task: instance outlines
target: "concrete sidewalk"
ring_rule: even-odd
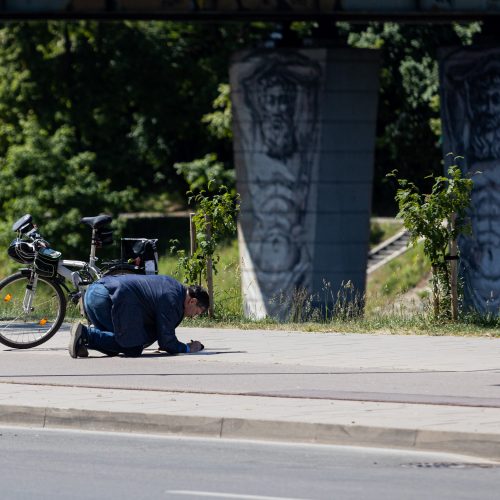
[[[442,451],[500,460],[500,339],[444,337],[325,334],[179,328],[180,340],[200,339],[208,349],[199,354],[171,357],[148,349],[145,356],[135,359],[95,357],[74,360],[67,355],[68,330],[67,326],[45,345],[29,350],[12,350],[2,346],[0,353],[0,422],[9,424],[83,429],[182,434],[203,436],[278,440]]]

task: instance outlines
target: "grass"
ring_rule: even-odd
[[[430,275],[430,265],[423,252],[423,244],[421,243],[416,247],[412,248],[397,258],[370,274],[367,282],[366,301],[367,313],[374,313],[397,303],[399,298],[415,287]],[[421,302],[425,302],[426,297],[424,295]],[[421,304],[416,304],[419,309]]]
[[[237,242],[235,241],[221,249],[221,258],[218,266],[219,271],[214,278],[215,300],[215,318],[204,317],[184,320],[183,325],[188,326],[246,329],[263,329],[311,332],[406,334],[474,336],[500,337],[500,320],[495,318],[485,318],[469,317],[455,323],[450,321],[435,321],[432,317],[430,306],[430,298],[423,292],[412,301],[403,300],[407,292],[423,281],[429,276],[430,266],[423,253],[423,245],[418,245],[373,273],[368,277],[366,294],[363,298],[365,305],[365,314],[361,316],[354,316],[341,310],[339,316],[326,320],[308,321],[296,323],[282,322],[272,318],[257,320],[248,319],[243,316]],[[174,257],[163,257],[160,262],[160,272],[182,278],[176,271],[176,261]]]
[[[378,220],[372,220],[370,226],[370,248],[375,247],[383,241],[393,236],[403,229],[403,225],[402,221],[398,219]]]
[[[306,321],[298,323],[282,322],[272,318],[257,320],[245,318],[243,314],[238,247],[236,239],[221,249],[220,260],[217,265],[218,273],[214,274],[215,306],[215,318],[186,319],[182,324],[188,326],[202,326],[224,328],[286,330],[312,332],[446,335],[500,337],[500,318],[467,317],[458,322],[433,320],[430,308],[430,299],[424,291],[417,295],[409,302],[405,294],[429,276],[430,266],[423,254],[422,244],[408,251],[368,276],[366,293],[363,298],[365,314],[356,316],[348,313],[341,308],[338,316],[327,320]],[[162,256],[159,263],[160,274],[166,274],[182,279],[177,269],[177,259],[172,256]],[[378,223],[385,239],[401,229],[400,223]],[[68,317],[79,317],[79,312],[74,305],[68,304]]]
[[[220,321],[235,321],[243,319],[243,312],[241,286],[239,263],[239,253],[237,241],[235,238],[232,242],[222,247],[220,254],[220,259],[216,266],[217,271],[214,275],[214,295],[215,313]],[[174,256],[166,255],[160,259],[159,266],[159,273],[172,276],[182,281],[182,275],[177,267],[177,260]]]

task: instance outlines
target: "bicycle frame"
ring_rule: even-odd
[[[12,259],[24,266],[17,272],[0,280],[0,289],[6,292],[3,297],[0,322],[0,342],[10,347],[24,349],[37,346],[51,338],[61,326],[66,316],[68,302],[78,305],[80,314],[86,317],[83,302],[87,287],[105,275],[134,274],[146,274],[148,260],[143,262],[139,256],[127,261],[122,250],[120,259],[98,262],[95,250],[112,242],[112,232],[108,226],[111,222],[111,217],[106,215],[82,218],[81,222],[92,227],[92,237],[88,261],[72,259],[62,259],[60,253],[50,248],[49,244],[38,231],[38,226],[33,223],[31,215],[27,213],[15,222],[11,228],[17,233],[16,239],[9,245],[8,254]],[[154,245],[148,251],[155,251],[154,255],[157,262],[156,249]],[[135,254],[127,251],[125,255]],[[143,247],[144,256],[146,251]]]
[[[67,266],[71,267],[75,267],[78,269],[88,268],[95,278],[99,277],[101,272],[96,264],[97,260],[96,253],[97,246],[96,243],[97,229],[93,228],[92,233],[91,245],[89,259],[88,263],[83,261],[71,260],[63,260],[60,267],[61,269],[60,275],[61,274],[66,277]],[[59,272],[59,266],[57,271]]]
[[[32,282],[31,284],[27,286],[24,298],[23,299],[23,309],[25,313],[31,312],[33,296],[34,297],[35,296],[37,284],[38,282],[38,275],[37,275],[33,273],[32,278]]]
[[[64,279],[64,281],[60,279],[59,282],[68,293],[71,294],[69,289],[64,282],[66,280],[72,282],[76,289],[74,293],[80,292],[83,296],[87,285],[75,280],[75,273],[84,269],[89,269],[94,280],[99,279],[100,275],[100,271],[97,267],[90,268],[87,262],[74,260],[62,260],[58,265],[58,275]],[[33,298],[35,296],[38,282],[38,274],[32,267],[22,269],[20,271],[30,275],[31,279],[29,284],[26,288],[23,300],[23,309],[26,314],[31,311]]]
[[[74,269],[79,270],[88,269],[94,279],[99,279],[101,270],[95,266],[96,265],[92,266],[88,263],[84,261],[74,260],[67,260],[65,259],[59,262],[57,272],[66,279],[73,282],[73,277]]]
[[[96,264],[97,260],[96,253],[97,246],[95,242],[96,240],[96,229],[92,229],[92,236],[90,254],[88,262],[79,260],[67,259],[63,259],[58,263],[57,274],[74,285],[76,293],[80,292],[82,299],[87,287],[90,283],[81,278],[80,271],[84,270],[90,274],[91,282],[95,281],[102,276],[102,271]],[[23,307],[25,314],[31,310],[33,297],[35,296],[38,279],[38,275],[35,270],[31,268],[25,269],[30,272],[32,279],[31,285],[27,286],[23,302]],[[71,296],[71,292],[62,279],[60,283]]]

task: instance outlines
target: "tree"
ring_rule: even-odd
[[[454,242],[460,234],[465,234],[471,231],[470,223],[466,217],[466,212],[470,204],[473,183],[472,179],[463,177],[461,170],[458,165],[451,165],[448,169],[448,177],[440,176],[435,177],[431,193],[422,195],[416,185],[406,179],[398,178],[397,182],[400,187],[397,191],[396,198],[399,208],[398,216],[402,218],[405,228],[410,232],[410,243],[414,245],[424,239],[424,253],[428,257],[432,267],[434,318],[448,317],[450,313],[451,295],[452,291],[448,252],[450,242]],[[395,177],[397,172],[395,171],[388,175]]]
[[[74,153],[75,131],[68,126],[62,126],[51,135],[37,123],[35,116],[31,116],[25,121],[20,122],[23,140],[9,148],[7,155],[0,159],[0,204],[2,211],[0,226],[0,240],[3,247],[14,237],[11,228],[13,222],[25,213],[30,213],[36,223],[40,225],[42,233],[54,247],[64,253],[83,249],[82,227],[79,223],[82,216],[95,215],[100,212],[117,213],[130,205],[135,195],[134,190],[110,191],[110,181],[99,180],[93,170],[95,155],[90,152]]]
[[[217,252],[219,246],[228,236],[232,236],[237,230],[237,216],[239,212],[239,195],[231,192],[224,186],[217,186],[215,182],[209,181],[206,189],[201,189],[198,193],[188,192],[189,200],[196,207],[192,222],[194,226],[195,242],[192,254],[188,255],[185,250],[178,248],[179,244],[178,240],[172,240],[171,252],[176,254],[178,258],[178,267],[182,272],[186,284],[201,283],[203,278],[207,284],[210,298],[210,306],[209,313],[213,316],[213,291],[212,272],[216,273],[219,256]]]
[[[396,208],[393,203],[396,187],[392,179],[385,175],[396,167],[401,176],[409,179],[422,190],[430,190],[431,178],[443,173],[441,142],[438,63],[437,52],[440,47],[454,45],[469,45],[481,28],[479,23],[437,25],[423,25],[384,23],[372,23],[367,26],[340,23],[340,31],[347,37],[349,46],[380,49],[382,55],[375,163],[373,202],[376,211],[393,214]]]
[[[66,126],[73,136],[66,158],[72,158],[85,153],[92,155],[91,170],[98,181],[109,182],[108,188],[112,193],[135,189],[138,195],[130,200],[129,209],[166,208],[160,198],[184,197],[189,184],[197,178],[200,186],[214,176],[223,178],[220,183],[230,187],[233,173],[230,124],[231,112],[227,74],[230,55],[236,50],[262,44],[277,28],[276,24],[254,23],[219,24],[152,21],[97,22],[93,21],[0,22],[0,158],[6,158],[12,149],[26,142],[25,123],[32,117],[50,138]],[[338,24],[339,39],[343,37],[353,46],[382,48],[383,59],[376,153],[374,203],[383,210],[385,199],[392,198],[394,187],[384,176],[397,165],[401,173],[422,188],[428,187],[423,177],[440,172],[439,129],[439,108],[436,51],[440,45],[470,43],[478,25],[430,26],[398,25],[391,23],[363,26]],[[283,29],[282,44],[293,43],[300,47],[304,38],[321,46],[325,34],[331,39],[331,26],[321,30],[321,23],[293,23]]]
[[[73,154],[89,151],[95,155],[93,169],[100,180],[109,180],[111,189],[121,190],[131,186],[148,195],[159,193],[186,193],[186,184],[173,167],[174,163],[191,161],[194,150],[200,156],[213,151],[224,157],[228,148],[209,135],[201,118],[211,109],[211,102],[217,97],[219,84],[227,79],[228,61],[232,52],[262,36],[268,28],[256,28],[251,23],[231,24],[156,22],[110,22],[82,21],[74,22],[49,21],[4,23],[0,30],[0,156],[5,156],[10,146],[23,140],[21,122],[34,113],[40,126],[50,134],[67,125],[74,130]],[[146,196],[138,197],[137,207],[142,209]]]
[[[80,215],[92,215],[99,211],[117,213],[128,210],[144,210],[161,196],[184,196],[188,184],[173,166],[193,159],[193,150],[201,156],[212,152],[222,158],[229,158],[231,141],[212,137],[202,119],[217,97],[219,83],[226,80],[229,56],[234,51],[261,37],[269,28],[246,23],[226,25],[155,22],[36,21],[0,23],[0,179],[2,183],[0,225],[0,237],[7,240],[12,221],[29,210],[44,227],[45,235],[62,249],[75,251],[81,244],[78,222]],[[231,173],[227,174],[228,162],[207,156],[212,175],[222,176],[227,184],[231,184]]]
[[[197,191],[202,189],[210,183],[211,185],[224,186],[235,193],[235,172],[232,162],[227,161],[225,162],[219,161],[217,153],[213,152],[207,154],[203,157],[187,162],[178,163],[174,164],[177,173],[182,175],[188,184],[190,191]],[[220,84],[218,88],[219,94],[212,104],[213,111],[204,115],[201,121],[206,125],[208,133],[231,148],[232,131],[231,127],[232,117],[232,109],[230,97],[230,89],[229,84]]]

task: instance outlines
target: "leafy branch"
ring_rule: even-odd
[[[421,194],[415,184],[405,179],[397,179],[399,186],[395,198],[399,207],[398,216],[402,218],[405,227],[410,235],[410,243],[414,245],[420,240],[424,239],[424,253],[429,258],[432,268],[434,315],[437,319],[444,315],[448,316],[451,293],[451,277],[449,265],[449,248],[450,242],[455,242],[460,234],[470,234],[471,226],[467,216],[473,185],[472,179],[463,177],[460,167],[455,164],[448,167],[447,176],[436,177],[430,194]],[[387,175],[391,177],[396,177],[396,170]],[[462,157],[454,157],[455,162]]]
[[[217,264],[220,258],[217,251],[223,240],[237,231],[237,216],[239,212],[239,195],[229,192],[225,185],[217,188],[211,180],[206,189],[196,193],[188,191],[188,202],[195,205],[196,209],[192,220],[194,227],[196,239],[196,247],[191,255],[187,255],[186,251],[178,248],[179,241],[171,240],[172,246],[170,251],[178,256],[178,270],[182,271],[184,282],[189,284],[196,283],[201,284],[203,278],[206,282],[211,272],[217,273]]]

